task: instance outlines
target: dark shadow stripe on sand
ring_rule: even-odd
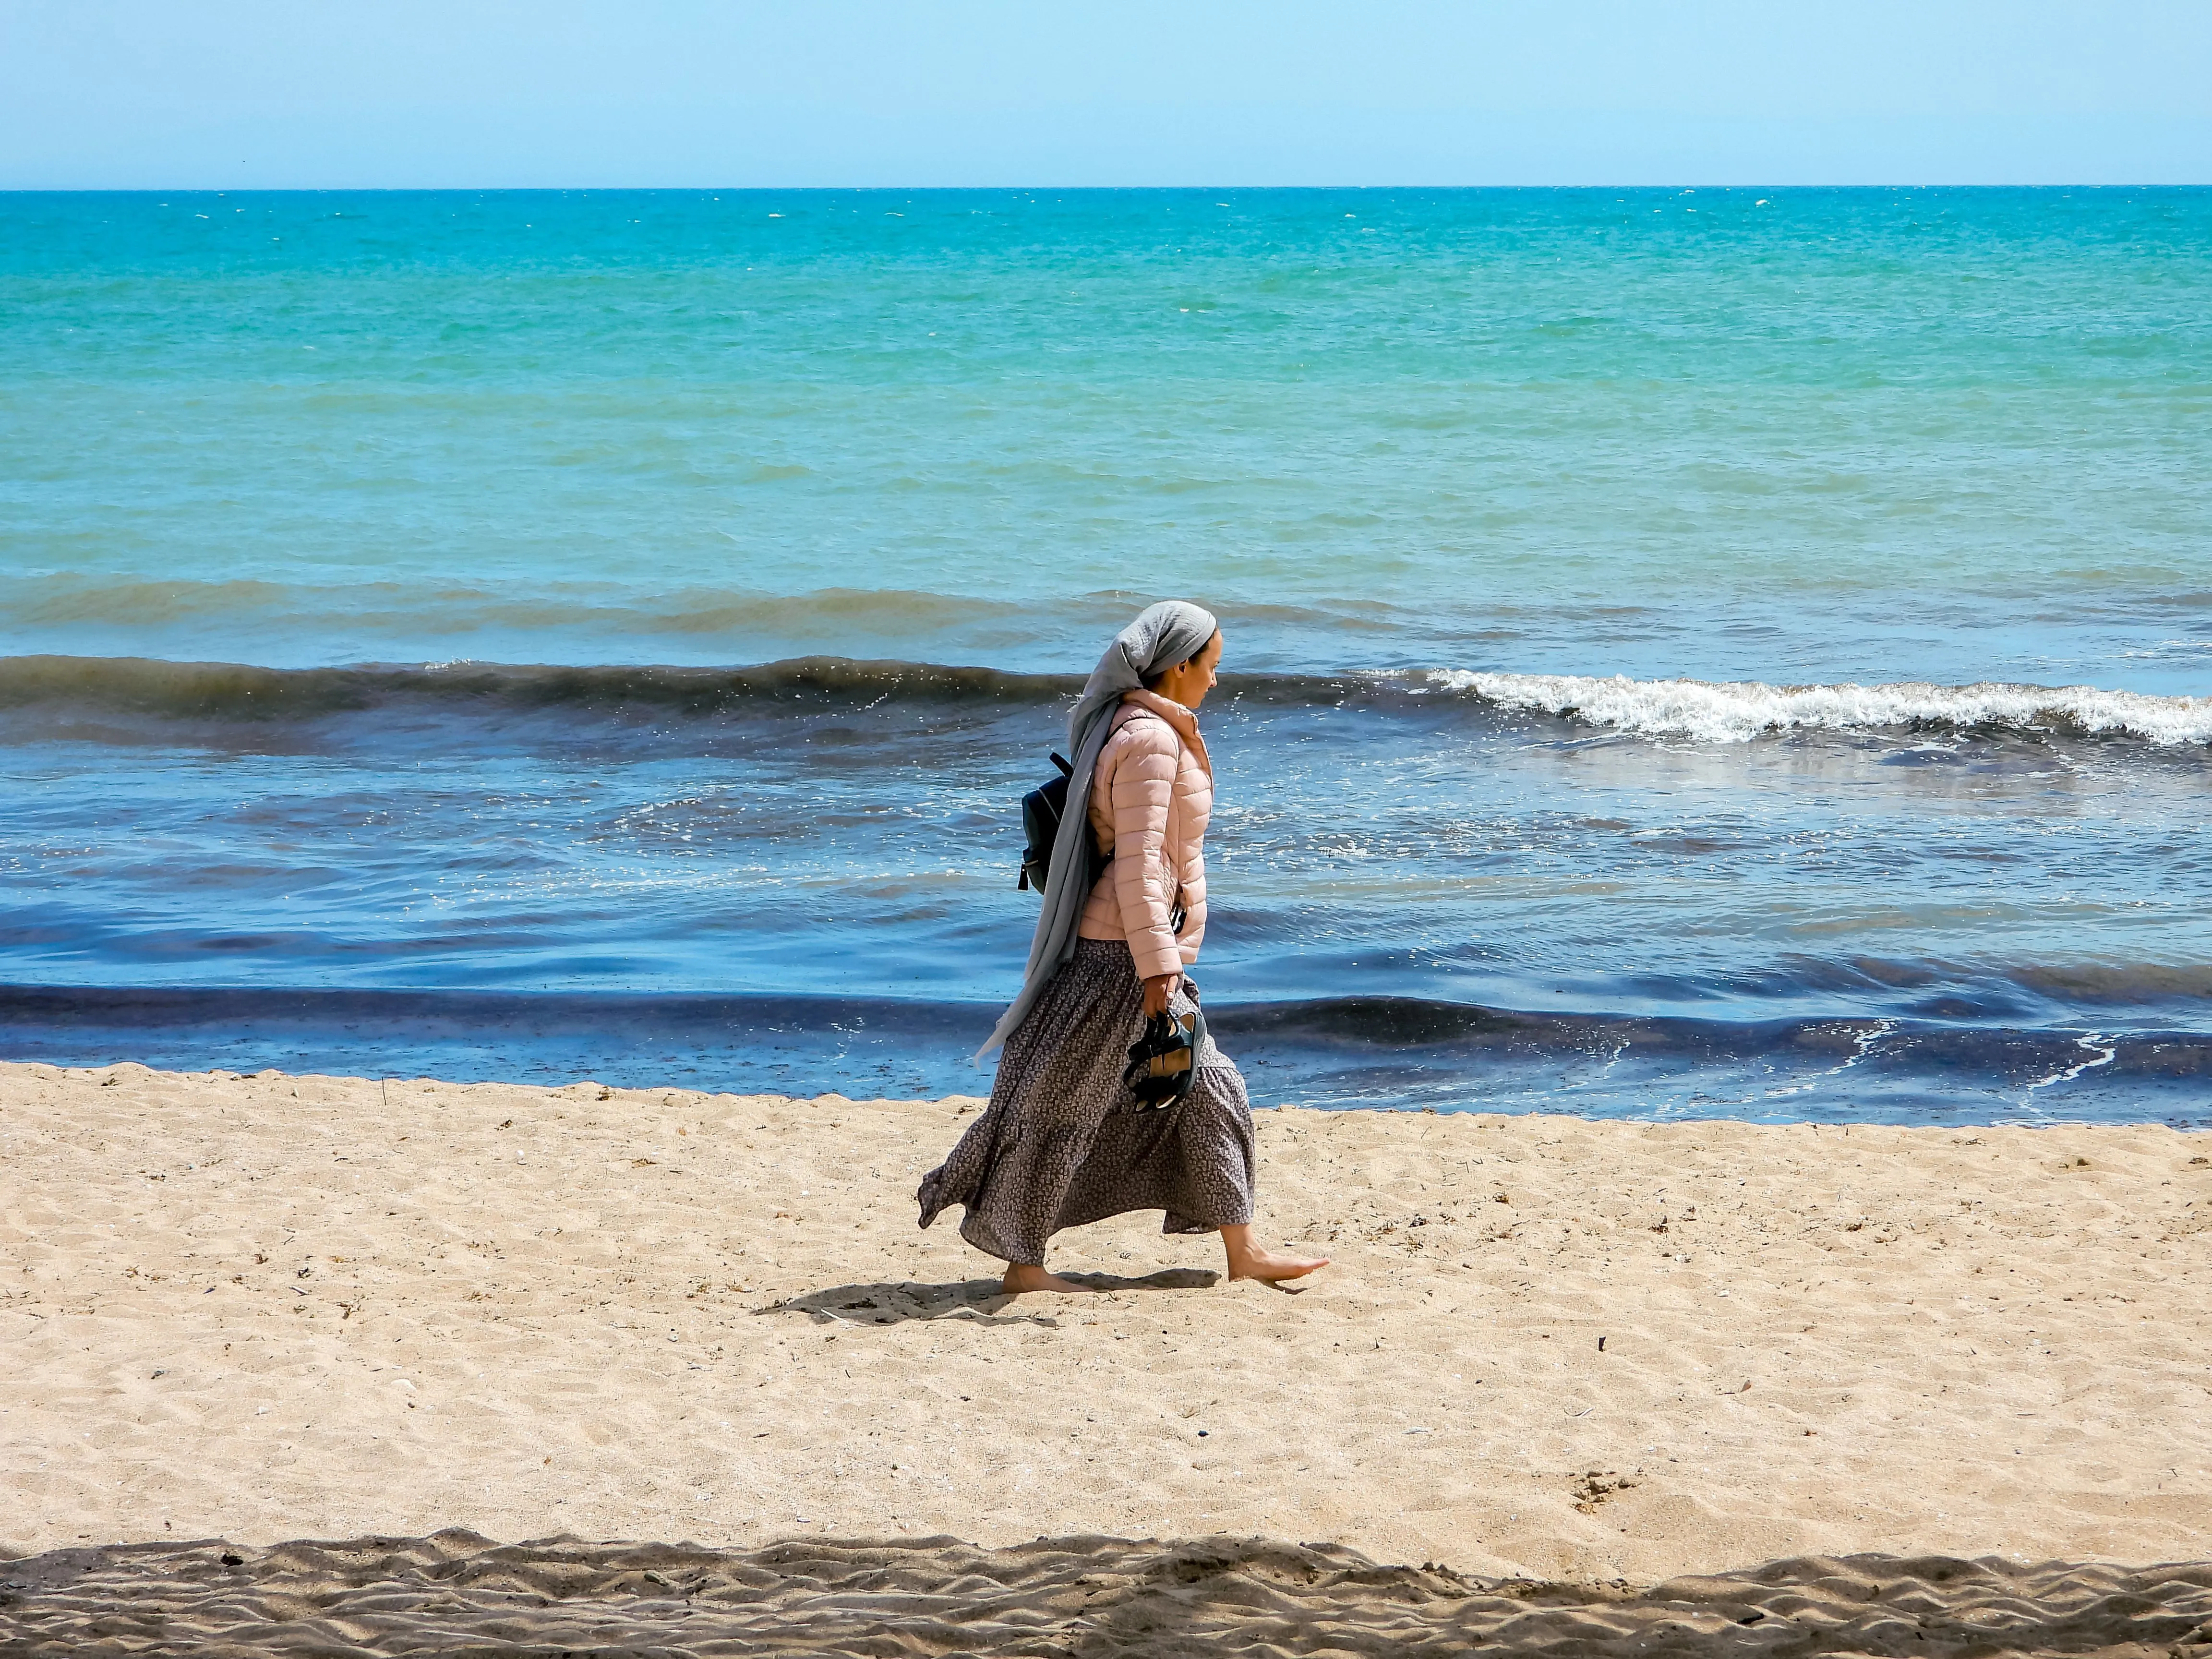
[[[763,1655],[812,1653],[1116,1656],[1516,1654],[1679,1656],[1841,1652],[1881,1656],[2203,1652],[2212,1638],[2212,1563],[2120,1565],[1869,1555],[1789,1559],[1739,1572],[1679,1578],[1652,1588],[1469,1578],[1438,1566],[1383,1566],[1341,1547],[1220,1537],[1165,1543],[1079,1535],[988,1551],[951,1540],[796,1540],[744,1551],[556,1539],[507,1547],[454,1529],[425,1538],[294,1542],[260,1551],[214,1541],[67,1549],[0,1565],[0,1651],[9,1655],[403,1653]]]

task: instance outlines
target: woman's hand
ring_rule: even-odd
[[[1167,1011],[1171,995],[1182,985],[1182,976],[1179,971],[1146,977],[1142,982],[1143,993],[1143,1011],[1147,1018]]]

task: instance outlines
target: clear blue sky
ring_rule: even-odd
[[[1504,5],[1431,0],[0,0],[0,188],[144,187],[1740,183],[2212,183],[2212,0],[1562,0]]]

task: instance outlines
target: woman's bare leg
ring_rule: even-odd
[[[1230,1279],[1251,1279],[1273,1282],[1300,1277],[1328,1265],[1328,1259],[1289,1255],[1267,1249],[1254,1242],[1249,1224],[1232,1224],[1219,1230],[1227,1253]]]
[[[1052,1274],[1040,1264],[1009,1264],[1002,1279],[1002,1290],[1006,1294],[1013,1295],[1033,1291],[1089,1292],[1092,1287]]]

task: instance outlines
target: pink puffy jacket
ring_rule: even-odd
[[[1139,978],[1179,971],[1197,959],[1207,916],[1203,840],[1213,801],[1211,763],[1192,711],[1148,690],[1125,692],[1094,773],[1088,816],[1092,834],[1112,861],[1095,885],[1079,920],[1079,938],[1127,940]],[[1172,927],[1171,913],[1179,896],[1187,914],[1180,935]]]

